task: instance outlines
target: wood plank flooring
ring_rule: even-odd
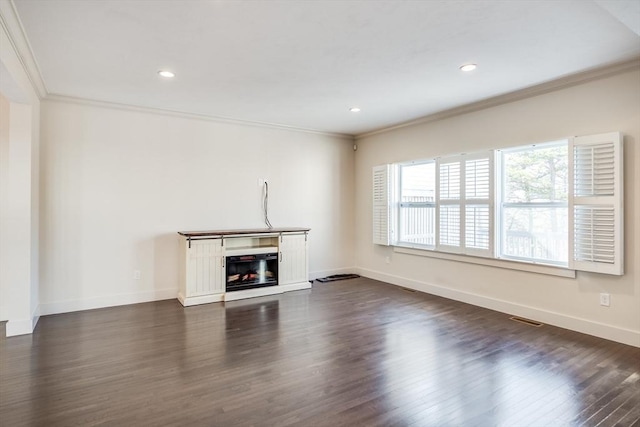
[[[323,284],[315,283],[313,289],[276,296],[184,308],[173,300],[42,317],[33,335],[0,339],[0,425],[8,426],[422,426],[640,426],[640,349],[546,325],[538,328],[510,320],[508,315],[362,278]]]

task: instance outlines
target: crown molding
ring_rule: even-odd
[[[14,51],[20,62],[35,92],[41,100],[48,94],[48,92],[41,73],[23,27],[12,0],[0,0],[0,24],[4,30]]]
[[[84,105],[88,106],[121,110],[168,116],[189,119],[213,122],[282,130],[312,134],[344,139],[353,142],[353,135],[292,126],[282,124],[238,119],[222,116],[193,113],[150,107],[117,103],[56,94],[48,94],[42,101],[57,102]]]
[[[419,118],[387,127],[360,134],[354,136],[355,141],[368,137],[404,128],[445,119],[493,107],[552,92],[577,85],[633,70],[640,69],[640,57],[634,59],[616,63],[574,74],[512,92],[442,111]]]

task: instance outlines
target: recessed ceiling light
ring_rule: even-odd
[[[359,112],[362,110],[358,107],[352,107],[348,110],[351,112]]]
[[[460,67],[461,72],[462,71],[463,71],[467,72],[475,70],[477,67],[477,65],[475,64],[465,64]]]
[[[175,74],[173,72],[166,70],[162,70],[158,71],[158,73],[161,77],[170,78],[176,77],[175,76]]]

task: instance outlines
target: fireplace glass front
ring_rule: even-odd
[[[277,285],[278,253],[268,253],[266,254],[246,255],[230,256],[226,257],[226,273],[227,277],[226,284],[226,292]]]

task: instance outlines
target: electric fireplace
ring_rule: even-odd
[[[278,268],[278,253],[267,253],[263,254],[226,256],[226,292],[250,289],[278,285],[278,280],[277,276]]]

